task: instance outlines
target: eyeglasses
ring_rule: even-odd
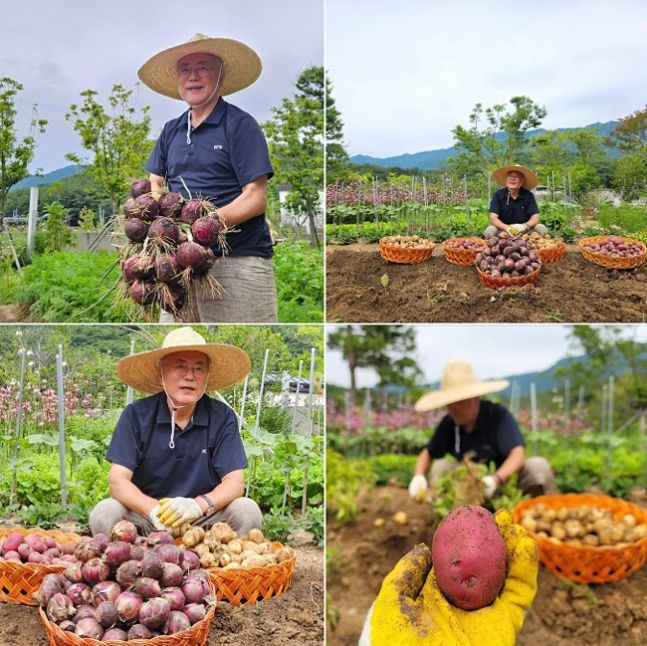
[[[189,65],[183,65],[178,67],[177,71],[178,77],[183,78],[190,78],[195,72],[195,76],[200,77],[204,77],[208,75],[213,69],[213,68],[203,64],[199,64],[194,67]]]
[[[191,373],[195,379],[198,379],[206,377],[208,370],[207,366],[199,364],[198,365],[190,366],[186,363],[178,362],[180,363],[175,363],[169,366],[169,369],[176,378],[182,378],[187,376],[187,374]]]

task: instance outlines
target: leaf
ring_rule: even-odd
[[[390,281],[388,276],[385,272],[380,278],[380,282],[384,289],[386,290],[387,286],[388,286]]]

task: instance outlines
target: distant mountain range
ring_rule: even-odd
[[[62,180],[77,174],[83,171],[84,167],[80,165],[69,165],[45,174],[41,176],[33,175],[26,178],[15,184],[10,190],[12,191],[24,188],[29,188],[33,186],[37,186],[49,184]]]
[[[371,164],[386,167],[397,167],[405,169],[416,168],[423,170],[429,170],[445,166],[449,158],[457,154],[457,149],[454,147],[420,152],[411,154],[407,153],[401,155],[383,158],[361,155],[350,156],[350,162],[356,164]],[[605,123],[595,123],[584,127],[589,128],[595,128],[605,138],[617,125],[619,121],[610,121]],[[526,134],[526,139],[548,132],[545,128],[529,130]],[[605,148],[608,157],[617,157],[619,153],[615,149]],[[580,130],[584,128],[559,128],[559,132]],[[504,133],[498,133],[497,139],[504,140]]]

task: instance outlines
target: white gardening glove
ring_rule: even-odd
[[[159,518],[158,514],[160,510],[160,505],[158,502],[153,508],[149,514],[149,518],[154,527],[155,530],[162,531],[170,531],[170,527],[165,525]]]
[[[414,475],[409,485],[408,489],[410,497],[418,502],[422,502],[424,498],[428,485],[427,480],[424,475],[417,474],[419,475]]]
[[[520,224],[518,225],[517,226],[517,233],[520,234],[521,234],[527,231],[529,229],[528,228],[527,224]]]
[[[160,500],[159,518],[162,523],[175,529],[178,528],[199,518],[203,515],[201,508],[195,500],[191,498],[179,497],[168,499],[164,499]]]
[[[482,477],[482,482],[484,486],[484,495],[487,499],[491,498],[499,486],[499,482],[497,478],[491,475],[486,475]]]

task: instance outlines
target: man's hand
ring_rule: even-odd
[[[159,518],[162,523],[176,529],[201,517],[203,514],[201,509],[197,502],[191,498],[179,497],[168,499],[162,499],[160,502]]]
[[[526,224],[513,224],[508,227],[508,232],[512,235],[520,235],[526,231],[528,230],[528,228]]]
[[[424,475],[417,474],[419,475],[414,475],[409,485],[408,489],[410,497],[419,502],[423,502],[428,486],[427,480]]]
[[[483,491],[485,498],[490,499],[498,488],[499,482],[495,476],[490,475],[486,475],[482,477],[482,482],[484,486],[484,491]]]
[[[149,518],[154,527],[155,530],[162,531],[169,531],[171,528],[165,525],[159,518],[158,514],[160,510],[160,505],[158,502],[153,508],[149,514]]]
[[[439,589],[432,566],[430,549],[422,543],[402,558],[385,578],[377,598],[369,611],[358,646],[443,646],[449,644],[456,646],[514,646],[516,635],[522,627],[525,612],[533,601],[537,587],[538,547],[523,527],[513,524],[509,511],[500,511],[494,516],[506,546],[509,567],[508,574],[502,590],[492,604],[478,610],[464,611],[450,604]]]

